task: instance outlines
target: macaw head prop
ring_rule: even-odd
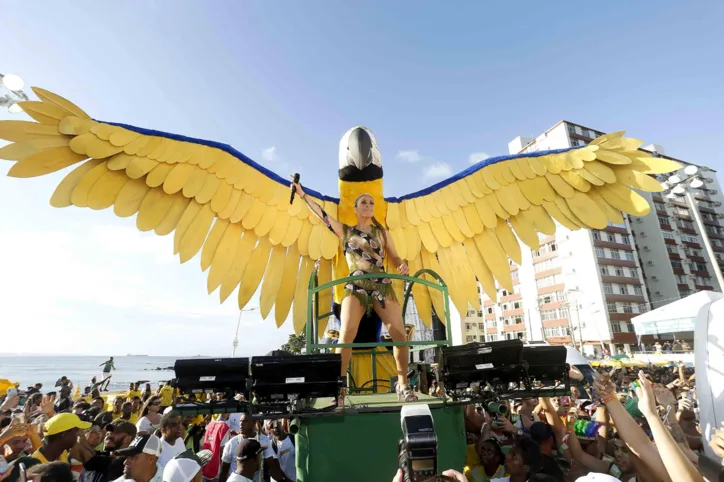
[[[381,155],[375,138],[371,131],[364,127],[354,127],[346,132],[341,138],[339,146],[339,176],[341,180],[354,182],[375,180],[382,177],[382,172]]]

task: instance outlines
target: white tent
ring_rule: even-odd
[[[695,321],[700,309],[706,305],[723,297],[722,293],[710,291],[701,291],[694,294],[633,318],[632,319],[637,336],[682,332],[693,332],[695,328]]]

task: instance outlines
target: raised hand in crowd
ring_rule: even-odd
[[[717,456],[724,459],[724,422],[722,422],[720,429],[716,430],[709,442],[709,445]]]

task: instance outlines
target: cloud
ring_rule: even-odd
[[[262,157],[265,161],[272,162],[276,161],[280,158],[279,157],[276,151],[276,146],[271,146],[262,150]]]
[[[424,159],[417,150],[399,150],[397,156],[397,158],[406,162],[415,163]]]
[[[448,177],[452,175],[452,169],[450,165],[446,163],[442,162],[436,162],[426,167],[423,172],[423,175],[426,180],[440,180]]]
[[[471,164],[475,164],[481,161],[490,157],[491,156],[487,153],[483,152],[474,152],[469,155],[469,163]]]

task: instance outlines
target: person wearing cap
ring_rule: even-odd
[[[92,424],[88,422],[83,422],[77,415],[70,413],[62,413],[52,417],[44,424],[43,429],[44,436],[43,445],[30,456],[37,459],[42,463],[47,463],[53,461],[59,461],[68,463],[68,451],[77,443],[79,430],[85,430],[90,428]]]
[[[189,449],[177,455],[166,464],[163,473],[163,482],[201,482],[202,478],[202,469],[211,459],[213,455],[210,450],[203,450],[195,454]]]
[[[247,413],[242,413],[240,423],[240,434],[232,438],[224,446],[222,457],[222,464],[219,482],[226,482],[229,475],[236,472],[237,459],[236,455],[239,444],[245,440],[250,439],[254,439],[258,441],[263,450],[263,458],[268,468],[269,475],[277,482],[285,482],[290,480],[284,474],[279,464],[277,456],[274,451],[269,437],[263,434],[258,434],[256,430],[256,424]],[[261,480],[261,471],[256,475],[255,482]]]
[[[264,450],[259,442],[254,439],[244,439],[238,445],[236,453],[236,459],[237,463],[235,472],[228,478],[228,482],[259,482],[262,463],[262,455]]]
[[[542,456],[540,473],[548,475],[561,482],[564,480],[564,474],[553,455],[554,453],[555,442],[553,429],[550,425],[544,422],[534,422],[529,429],[529,433],[532,440],[539,444]]]
[[[104,451],[96,451],[84,464],[84,471],[81,475],[81,482],[107,482],[122,477],[124,468],[125,457],[113,455],[113,452],[119,450],[129,447],[136,435],[136,427],[131,423],[121,419],[117,419],[105,427],[106,433],[104,440]]]
[[[162,482],[163,469],[158,463],[158,459],[161,453],[161,440],[153,434],[143,434],[136,437],[130,445],[126,448],[114,451],[115,456],[125,457],[123,475],[115,480],[115,482],[122,482],[129,479],[138,482]]]

